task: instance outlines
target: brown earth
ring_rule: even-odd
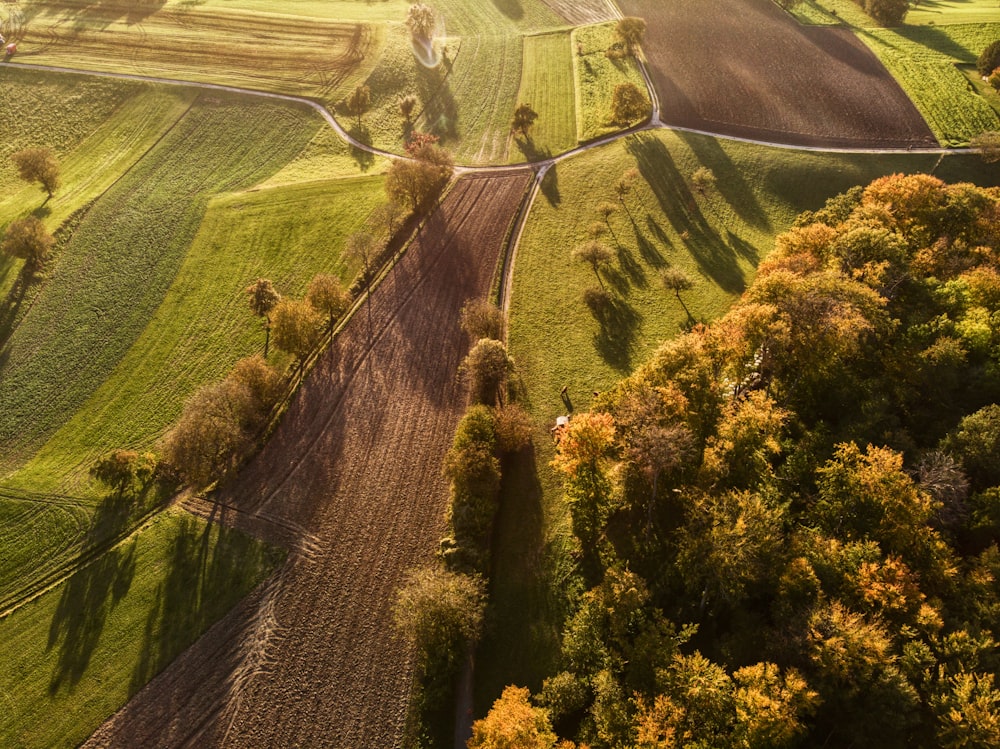
[[[869,49],[847,29],[802,26],[770,0],[618,0],[624,13],[645,18],[648,25],[643,49],[660,101],[660,118],[665,124],[794,145],[894,147],[937,146],[935,139],[913,104]]]
[[[613,0],[542,0],[546,5],[572,25],[580,25],[597,23],[615,18],[613,10],[610,4]]]
[[[458,325],[458,312],[468,298],[486,296],[509,228],[532,178],[527,170],[494,177],[472,176],[461,179],[372,296],[370,309],[360,308],[310,374],[270,441],[210,512],[292,548],[281,572],[212,628],[93,735],[85,747],[223,746],[242,747],[402,747],[412,670],[409,649],[392,633],[391,604],[406,569],[430,559],[443,530],[448,488],[441,474],[442,460],[467,398],[455,371],[469,346]]]

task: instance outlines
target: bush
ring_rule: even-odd
[[[988,76],[1000,66],[1000,39],[994,41],[985,47],[980,54],[977,60],[977,70],[980,76]]]

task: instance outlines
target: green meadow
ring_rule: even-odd
[[[600,24],[573,29],[572,38],[574,54],[573,58],[577,89],[577,136],[579,141],[586,142],[622,129],[611,121],[610,106],[614,87],[622,83],[631,82],[646,92],[646,84],[634,58],[611,59],[604,54],[614,41],[614,24]]]

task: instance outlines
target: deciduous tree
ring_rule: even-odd
[[[501,311],[496,305],[485,299],[475,298],[467,301],[463,306],[460,313],[460,326],[470,337],[474,341],[484,338],[489,338],[499,340],[502,328],[503,316]]]
[[[327,328],[332,331],[335,320],[341,316],[349,308],[351,300],[350,294],[344,287],[339,277],[332,274],[318,274],[310,281],[307,291],[307,299],[314,308],[327,316]]]
[[[275,290],[271,281],[264,278],[259,278],[245,289],[251,311],[263,320],[265,333],[264,358],[268,355],[269,342],[271,326],[271,312],[281,299],[280,294]]]
[[[633,122],[642,120],[650,116],[651,105],[644,91],[631,81],[617,84],[613,90],[612,95],[610,114],[613,123],[628,126]]]
[[[410,5],[405,22],[406,25],[414,39],[420,40],[426,42],[432,37],[435,25],[435,15],[433,10],[430,6],[419,2]]]
[[[610,248],[602,242],[595,239],[583,243],[575,248],[572,253],[573,258],[591,266],[603,290],[604,287],[600,274],[600,269],[610,263],[614,255]]]
[[[513,686],[507,686],[500,697],[494,703],[489,713],[483,718],[475,722],[472,727],[472,736],[468,743],[468,749],[551,749],[555,746],[556,736],[551,727],[548,711],[543,708],[531,706],[529,689]]]
[[[301,365],[318,344],[321,336],[322,318],[315,308],[305,300],[283,299],[273,310],[273,327],[276,346],[296,357]]]
[[[615,27],[615,34],[617,38],[623,44],[628,55],[635,55],[637,47],[642,43],[646,28],[646,23],[644,19],[637,17],[626,17],[619,20]]]
[[[512,133],[521,135],[522,137],[527,138],[530,129],[538,117],[538,113],[531,108],[530,104],[524,103],[520,103],[515,110],[512,122],[511,129]]]
[[[506,348],[502,342],[484,337],[476,343],[461,364],[460,371],[469,381],[474,401],[490,405],[503,401],[502,390],[508,375],[513,370],[513,361],[509,356]]]
[[[41,220],[33,216],[29,216],[11,222],[7,228],[0,248],[5,254],[25,260],[30,267],[37,268],[41,266],[48,256],[54,244],[54,238],[49,234]]]
[[[101,457],[90,469],[89,474],[119,495],[125,494],[128,490],[132,489],[137,482],[141,485],[148,483],[153,477],[157,463],[156,456],[150,452],[140,453],[134,450],[118,449]]]
[[[53,150],[46,148],[28,148],[14,153],[11,157],[17,167],[20,178],[28,182],[38,182],[50,198],[60,185],[60,169]]]
[[[367,112],[371,104],[371,92],[369,86],[361,84],[357,86],[350,95],[347,101],[347,107],[349,112],[357,117],[358,125],[360,129],[362,115]]]

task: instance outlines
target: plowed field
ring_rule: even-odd
[[[801,27],[770,0],[618,0],[624,14],[645,17],[648,26],[643,47],[660,100],[662,121],[666,124],[795,145],[893,147],[937,145],[918,111],[878,60],[848,29]]]
[[[288,562],[274,580],[235,609],[95,733],[86,746],[401,747],[411,675],[410,654],[393,633],[390,604],[406,569],[429,558],[442,531],[447,488],[439,467],[465,403],[464,389],[455,373],[468,345],[458,326],[458,312],[467,298],[486,295],[508,229],[530,181],[529,171],[494,177],[468,177],[459,181],[404,256],[372,295],[370,313],[362,307],[318,362],[264,450],[221,497],[218,515],[291,546]]]
[[[611,0],[543,0],[547,5],[571,24],[580,25],[600,22],[613,19],[614,15],[611,5]]]

